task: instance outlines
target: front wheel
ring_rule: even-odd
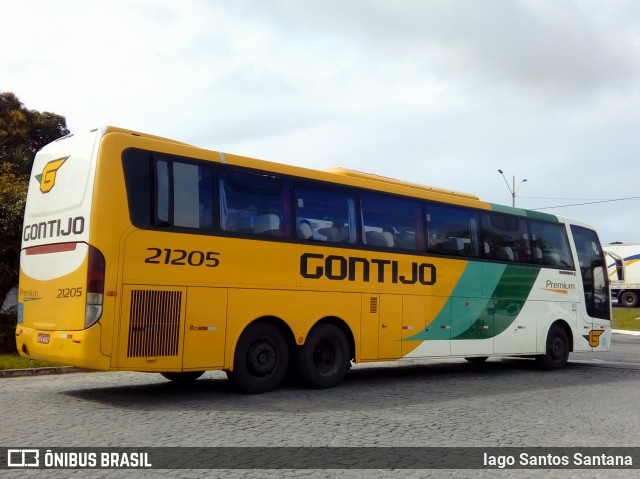
[[[556,324],[551,327],[548,334],[546,342],[546,350],[544,354],[536,356],[536,360],[541,368],[547,370],[556,370],[562,368],[567,364],[570,350],[570,345],[568,335],[564,328]]]
[[[277,388],[284,378],[287,371],[289,359],[289,352],[286,341],[281,331],[276,327],[268,323],[256,323],[248,327],[241,336],[236,347],[233,371],[226,374],[242,391],[253,394],[266,392]]]
[[[336,326],[329,324],[322,324],[313,328],[303,346],[296,348],[296,368],[299,376],[306,386],[318,389],[333,387],[343,380],[350,366],[350,351],[348,342],[342,331]]]

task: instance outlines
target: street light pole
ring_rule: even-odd
[[[527,182],[527,179],[523,179],[520,183],[516,189],[516,179],[514,174],[512,177],[512,186],[510,186],[502,170],[498,168],[498,172],[500,173],[504,180],[506,185],[510,192],[512,197],[512,207],[515,207],[515,200],[517,191],[519,190],[523,183]]]

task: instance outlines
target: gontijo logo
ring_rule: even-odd
[[[41,174],[35,176],[36,180],[40,183],[40,191],[43,193],[48,193],[55,185],[56,176],[57,172],[64,163],[69,157],[69,156],[61,158],[48,162],[43,169]]]

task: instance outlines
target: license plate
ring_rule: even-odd
[[[37,342],[43,344],[49,344],[50,340],[50,336],[49,334],[39,333],[37,337]]]

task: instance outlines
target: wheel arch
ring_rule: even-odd
[[[247,323],[235,336],[232,341],[232,346],[226,350],[230,353],[225,356],[225,366],[223,369],[226,371],[233,371],[233,367],[235,352],[241,337],[252,325],[259,323],[266,323],[275,327],[283,334],[290,352],[292,352],[294,347],[296,344],[295,337],[292,330],[286,322],[277,316],[266,315],[257,318]]]
[[[547,330],[547,335],[551,329],[555,324],[563,328],[566,333],[569,340],[569,348],[570,352],[574,352],[574,339],[573,332],[569,324],[563,319],[559,319],[553,322],[552,322]]]

